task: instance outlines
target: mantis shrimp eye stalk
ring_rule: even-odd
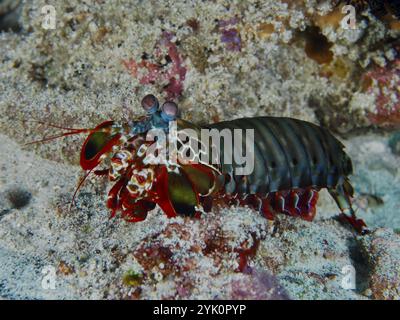
[[[144,110],[147,111],[148,114],[153,114],[158,110],[159,104],[158,100],[154,95],[150,94],[148,94],[142,99],[141,104]]]
[[[167,122],[172,121],[176,119],[178,115],[178,107],[175,103],[171,101],[167,101],[162,105],[161,112],[161,116],[163,119],[163,120]]]

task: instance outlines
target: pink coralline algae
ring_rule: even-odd
[[[233,280],[231,284],[230,297],[228,298],[235,300],[289,300],[290,298],[284,289],[279,283],[277,278],[265,270],[261,270],[248,267],[243,271],[246,276],[239,280]]]
[[[260,219],[255,225],[253,220],[244,219],[238,224],[228,224],[223,215],[215,215],[211,213],[205,219],[204,223],[191,222],[190,218],[168,223],[162,230],[158,230],[142,239],[141,243],[132,251],[133,258],[140,264],[142,271],[142,285],[167,282],[173,279],[174,288],[163,294],[162,299],[191,298],[195,297],[196,291],[209,281],[218,281],[217,285],[222,289],[215,295],[217,299],[236,297],[246,299],[247,297],[243,292],[246,288],[240,285],[241,279],[246,281],[245,286],[252,289],[251,295],[264,300],[264,296],[260,293],[265,287],[269,287],[270,283],[266,277],[250,272],[250,265],[254,263],[254,257],[260,242],[263,238],[262,232],[257,232],[263,225]],[[157,279],[154,278],[154,273],[158,275]]]
[[[241,38],[239,32],[236,28],[232,27],[238,23],[239,19],[235,17],[228,20],[223,20],[218,22],[218,27],[220,31],[221,35],[221,41],[226,44],[226,48],[231,51],[241,51],[242,45]]]
[[[166,63],[154,63],[144,58],[139,62],[132,59],[122,62],[125,66],[134,77],[139,79],[141,84],[146,84],[165,83],[163,89],[166,93],[166,99],[173,99],[178,97],[182,94],[184,87],[184,82],[187,71],[182,58],[175,43],[171,41],[173,37],[172,34],[165,32],[161,40],[157,45],[154,54],[155,60],[160,61],[164,58],[163,49],[167,49]]]
[[[367,88],[367,92],[376,96],[376,112],[370,113],[368,117],[372,123],[384,127],[400,127],[400,60],[399,58],[386,67],[382,68],[378,68],[369,72],[363,77]]]

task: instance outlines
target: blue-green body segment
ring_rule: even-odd
[[[254,171],[245,178],[235,174],[235,169],[238,165],[233,160],[233,164],[224,164],[223,157],[223,141],[221,141],[221,154],[222,172],[230,176],[225,186],[226,193],[255,194],[253,193],[264,194],[277,191],[311,187],[335,189],[337,185],[342,184],[347,176],[352,173],[352,164],[350,159],[344,151],[344,145],[332,135],[328,130],[308,122],[290,118],[276,117],[253,117],[221,122],[209,125],[206,127],[220,130],[227,129],[254,129]]]

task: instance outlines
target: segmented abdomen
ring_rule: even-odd
[[[352,173],[352,167],[351,160],[343,150],[344,147],[328,130],[308,122],[290,118],[274,117],[254,117],[216,123],[208,126],[219,130],[226,129],[254,129],[254,171],[248,176],[235,175],[235,170],[238,166],[234,160],[232,165],[223,164],[222,171],[230,176],[230,180],[225,184],[226,193],[254,194],[264,194],[277,191],[311,187],[324,188],[331,188],[342,182],[343,178]],[[224,153],[223,141],[221,147],[221,157],[230,156]],[[233,148],[233,153],[240,151],[236,143]],[[246,148],[242,147],[243,153]]]

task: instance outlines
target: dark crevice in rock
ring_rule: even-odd
[[[3,31],[8,32],[10,31],[18,33],[22,30],[19,20],[21,12],[22,6],[22,1],[0,1],[0,32]]]
[[[356,287],[355,292],[359,294],[363,294],[370,286],[370,277],[371,271],[370,266],[363,252],[355,238],[353,239],[349,239],[348,243],[349,249],[350,259],[351,259],[356,272]]]
[[[14,188],[16,189],[12,189],[7,192],[6,196],[12,207],[12,208],[19,209],[24,207],[28,205],[32,197],[32,195],[29,191],[19,188]]]

